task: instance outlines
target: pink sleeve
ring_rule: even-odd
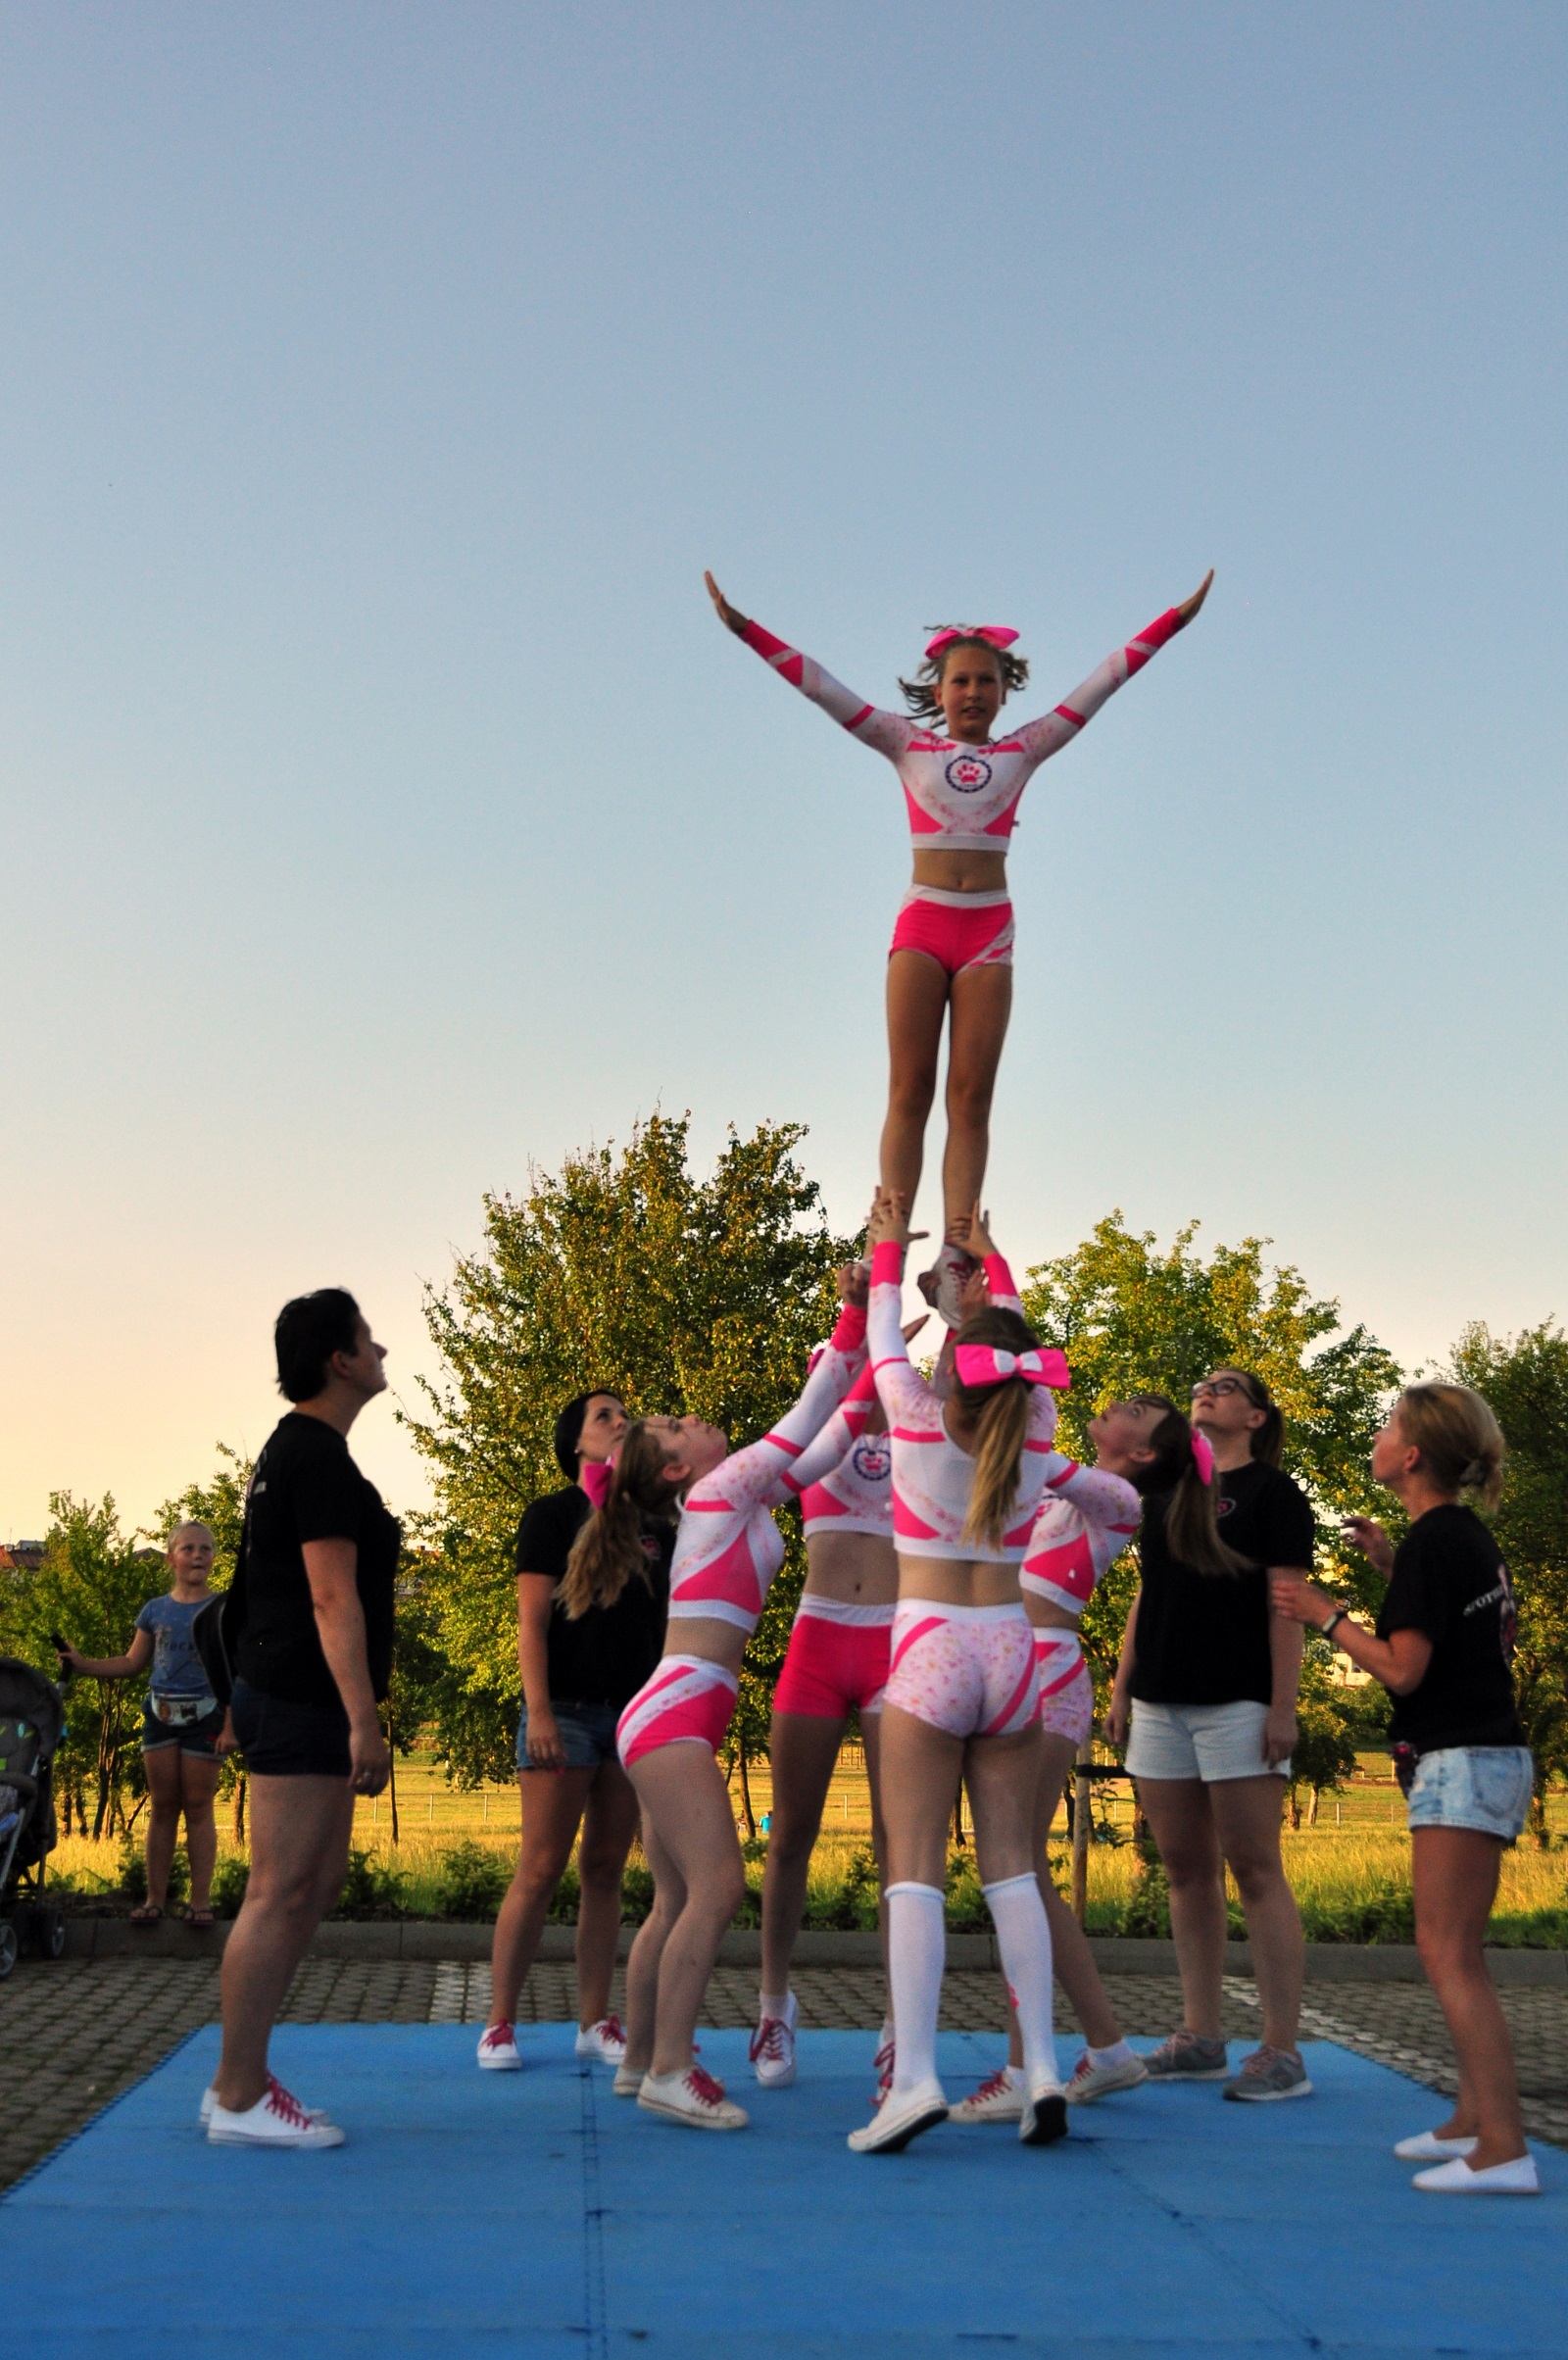
[[[727,1458],[710,1481],[723,1485],[722,1497],[733,1505],[776,1505],[791,1495],[793,1477],[806,1452],[839,1405],[857,1374],[856,1358],[831,1342],[816,1357],[798,1400],[761,1440]]]
[[[984,1268],[988,1291],[993,1306],[1012,1310],[1022,1317],[1023,1308],[1008,1263],[1000,1254],[993,1254],[985,1257]]]
[[[751,619],[742,635],[746,644],[788,682],[864,743],[896,762],[906,750],[913,733],[912,721],[870,705],[839,682],[821,666]]]
[[[1085,1598],[1135,1536],[1141,1519],[1142,1502],[1135,1489],[1123,1479],[1107,1471],[1061,1459],[1047,1476],[1047,1496],[1036,1530],[1042,1541],[1052,1528],[1048,1510],[1058,1501],[1083,1532],[1093,1575]],[[1036,1544],[1032,1536],[1029,1555],[1034,1556]]]
[[[901,1324],[904,1247],[885,1239],[873,1252],[867,1332],[872,1376],[892,1426],[901,1414],[924,1406],[930,1399],[929,1389],[912,1366]]]
[[[782,1478],[790,1492],[798,1494],[819,1480],[837,1466],[863,1432],[876,1392],[874,1375],[867,1361],[837,1410]]]
[[[1022,726],[1013,734],[1035,763],[1044,762],[1069,742],[1116,691],[1154,656],[1181,627],[1175,608],[1166,611],[1130,642],[1105,659],[1052,713]]]

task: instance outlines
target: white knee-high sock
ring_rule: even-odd
[[[896,2035],[895,2094],[900,2094],[935,2077],[935,2039],[945,1957],[944,1895],[937,1888],[906,1881],[887,1887],[890,1995]]]
[[[1024,2072],[1033,2080],[1045,2072],[1057,2079],[1054,2033],[1053,1954],[1049,1925],[1035,1875],[1027,1874],[982,1888],[994,1921],[1003,1967],[1010,1989],[1024,2052]]]

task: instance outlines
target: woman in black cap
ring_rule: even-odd
[[[492,1950],[493,1992],[490,2018],[478,2044],[478,2064],[488,2070],[516,2070],[521,2063],[514,2037],[515,2007],[554,1897],[581,1828],[576,1963],[579,1991],[577,2053],[618,2066],[625,2039],[609,2003],[620,1920],[622,1874],[638,1823],[638,1801],[615,1753],[617,1716],[651,1674],[662,1653],[674,1526],[650,1526],[644,1536],[645,1577],[630,1579],[612,1605],[594,1604],[560,1594],[572,1543],[590,1511],[589,1471],[607,1467],[627,1427],[627,1410],[614,1393],[592,1389],[565,1404],[557,1420],[554,1450],[568,1484],[529,1504],[517,1530],[518,1657],[523,1695],[516,1748],[521,1805],[521,1846],[517,1868],[498,1915]]]

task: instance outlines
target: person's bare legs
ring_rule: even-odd
[[[871,1823],[871,1845],[878,1872],[878,1929],[885,1975],[887,1966],[887,1915],[885,1889],[889,1880],[887,1836],[881,1790],[881,1708],[873,1712],[860,1712],[861,1739],[865,1759],[869,1792]]]
[[[1138,1801],[1148,1820],[1168,1880],[1172,1933],[1183,1992],[1185,2031],[1208,2040],[1221,2039],[1221,2006],[1227,1926],[1223,1862],[1209,1796],[1213,1791],[1198,1780],[1136,1780]]]
[[[250,1782],[251,1867],[245,1898],[224,1950],[221,1964],[222,2050],[215,2085],[220,2103],[230,2111],[244,2111],[259,2102],[267,2089],[270,2035],[296,1969],[323,1914],[340,1892],[347,1865],[355,1797],[346,1777],[252,1775]]]
[[[880,1143],[880,1183],[884,1190],[904,1193],[912,1208],[922,1171],[925,1128],[935,1094],[942,1029],[950,996],[947,969],[923,952],[899,951],[889,958],[886,990],[890,1065],[888,1106]],[[962,1210],[972,1210],[973,1199]]]
[[[143,1754],[143,1767],[148,1789],[148,1819],[145,1847],[148,1903],[163,1909],[177,1837],[181,1807],[181,1782],[177,1744],[159,1746]]]
[[[588,1793],[578,1854],[580,1896],[575,1947],[580,2028],[585,2030],[607,2018],[621,1919],[622,1884],[626,1860],[638,1826],[639,1809],[636,1794],[617,1759],[610,1755],[600,1764]]]
[[[844,1721],[797,1713],[775,1712],[771,1719],[769,1754],[772,1780],[772,1795],[761,1905],[761,1991],[777,1997],[788,1992],[791,1958],[804,1914],[810,1862],[845,1728]]]
[[[178,1753],[180,1804],[185,1823],[187,1854],[190,1872],[190,1907],[202,1912],[210,1908],[212,1880],[216,1863],[218,1842],[214,1806],[220,1770],[219,1761],[207,1757]]]
[[[1304,1941],[1298,1909],[1281,1860],[1280,1836],[1285,1781],[1273,1773],[1211,1783],[1206,1791],[1221,1852],[1235,1878],[1245,1915],[1262,2019],[1262,2041],[1268,2045],[1297,2053],[1304,1972]]]
[[[1466,2159],[1472,2170],[1483,2170],[1527,2153],[1510,2035],[1482,1948],[1498,1883],[1503,1843],[1479,1831],[1450,1828],[1412,1829],[1412,1867],[1417,1943],[1424,1971],[1442,2006],[1458,2062],[1460,2089],[1454,2110],[1436,2135],[1444,2139],[1476,2138],[1477,2145]]]
[[[1052,1938],[1054,1972],[1074,2009],[1089,2046],[1103,2049],[1114,2045],[1123,2038],[1082,1929],[1056,1890],[1050,1870],[1049,1837],[1061,1798],[1065,1777],[1077,1757],[1076,1742],[1047,1729],[1042,1734],[1042,1766],[1034,1823],[1035,1857],[1038,1879]],[[1016,2018],[1008,2003],[1009,2064],[1021,2070],[1024,2057]]]
[[[963,968],[952,979],[947,1102],[948,1135],[943,1163],[944,1226],[969,1213],[981,1197],[988,1157],[990,1115],[996,1078],[1010,1014],[1012,995],[1012,966],[997,964]]]
[[[492,1945],[492,2002],[489,2024],[514,2023],[521,1987],[534,1957],[551,1903],[564,1870],[598,1771],[591,1768],[532,1769],[518,1771],[521,1816],[521,1838],[517,1867],[498,1914]]]
[[[661,1862],[673,1869],[684,1888],[683,1902],[662,1944],[651,2069],[657,2076],[685,2073],[693,2062],[696,2026],[721,1938],[745,1896],[744,1869],[728,1789],[707,1743],[679,1739],[640,1756],[630,1774],[641,1804],[657,1887]]]
[[[642,1818],[642,1844],[654,1877],[655,1892],[653,1907],[634,1938],[628,1957],[626,1977],[625,2053],[621,2070],[645,2073],[651,2068],[657,2025],[659,1976],[664,1945],[686,1903],[686,1886],[672,1857],[663,1850],[647,1813]]]

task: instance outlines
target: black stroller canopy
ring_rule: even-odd
[[[39,1734],[41,1763],[53,1758],[65,1727],[63,1707],[58,1688],[43,1674],[19,1659],[0,1657],[0,1721],[29,1720]]]

